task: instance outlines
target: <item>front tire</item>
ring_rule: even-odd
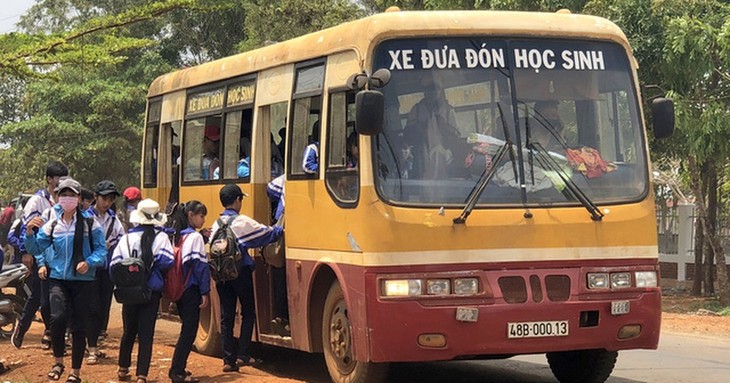
[[[14,295],[4,296],[1,298],[10,300],[13,307],[13,312],[6,315],[8,322],[5,326],[0,327],[0,337],[10,339],[21,317],[25,302],[24,300]]]
[[[550,367],[555,377],[562,383],[601,383],[608,379],[615,365],[618,354],[616,351],[597,350],[579,350],[573,351],[547,353],[546,357]]]
[[[349,317],[349,311],[339,282],[334,282],[329,291],[324,306],[322,329],[322,341],[325,361],[330,376],[335,383],[374,383],[384,381],[387,374],[388,365],[357,361],[354,357],[353,339]]]

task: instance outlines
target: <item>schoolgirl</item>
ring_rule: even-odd
[[[98,271],[91,296],[92,302],[87,328],[87,339],[89,355],[85,361],[90,365],[97,364],[99,358],[103,358],[107,355],[98,349],[100,336],[106,337],[113,291],[113,287],[106,262]],[[88,209],[88,213],[93,216],[97,223],[102,227],[108,251],[112,252],[125,232],[122,223],[116,216],[115,212],[112,208],[116,199],[120,194],[113,182],[108,180],[98,182],[92,195],[95,203]]]
[[[182,295],[176,302],[178,313],[182,322],[182,327],[173,356],[171,366],[168,374],[173,383],[192,382],[198,382],[186,368],[187,360],[196,336],[201,308],[205,308],[209,305],[210,282],[210,271],[207,261],[203,236],[196,231],[203,227],[207,213],[207,207],[199,201],[193,200],[179,206],[174,214],[173,225],[175,232],[173,242],[180,248],[179,255],[182,259],[184,291]]]
[[[64,178],[58,184],[59,202],[54,206],[49,220],[44,224],[43,218],[39,217],[32,218],[28,223],[24,242],[27,250],[35,256],[38,267],[38,274],[41,279],[49,279],[49,288],[51,340],[55,363],[47,375],[50,380],[59,380],[64,371],[64,338],[68,319],[71,320],[73,337],[72,350],[72,371],[65,382],[70,383],[81,383],[80,371],[86,345],[85,326],[90,300],[91,287],[95,278],[96,268],[106,264],[107,250],[101,226],[79,208],[80,184],[71,178]],[[45,251],[50,247],[53,251]]]
[[[136,369],[137,383],[146,383],[151,359],[153,339],[160,297],[163,286],[163,274],[173,263],[173,249],[167,234],[162,227],[168,218],[160,212],[159,204],[151,199],[145,199],[140,202],[136,210],[131,213],[130,222],[137,225],[129,230],[120,240],[114,251],[110,264],[110,270],[114,276],[115,265],[120,263],[126,258],[139,256],[149,267],[149,275],[147,281],[147,286],[151,292],[150,297],[145,303],[135,304],[123,304],[122,308],[123,326],[123,333],[120,344],[118,379],[125,382],[130,379],[129,368],[131,364],[132,348],[137,337],[139,343]]]

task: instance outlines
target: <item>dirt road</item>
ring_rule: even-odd
[[[241,369],[240,373],[222,373],[222,360],[193,353],[190,358],[188,367],[202,382],[234,382],[240,380],[253,383],[266,382],[304,382],[325,383],[329,381],[321,355],[312,355],[294,351],[263,347],[258,350],[256,356],[264,359],[265,363],[260,368],[246,367]],[[21,350],[14,349],[7,340],[0,340],[0,356],[11,368],[10,372],[0,376],[0,383],[9,382],[46,382],[45,374],[52,365],[52,354],[41,349],[40,342],[42,323],[34,322]],[[663,332],[730,338],[730,317],[706,317],[693,315],[665,313],[663,317]],[[157,321],[155,344],[149,382],[169,382],[167,374],[180,326],[177,322],[162,319]],[[121,327],[121,307],[115,304],[112,310],[112,322],[110,326],[110,339],[105,345],[104,349],[108,354],[109,358],[101,360],[99,365],[83,366],[81,375],[84,382],[116,382],[116,365]],[[394,371],[396,377],[410,374],[401,367]],[[414,371],[421,370],[425,366],[419,365]],[[507,360],[500,363],[514,363]],[[65,362],[70,366],[70,358]]]

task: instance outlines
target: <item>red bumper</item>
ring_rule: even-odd
[[[589,294],[580,287],[575,287],[567,301],[555,302],[545,299],[539,302],[529,299],[523,303],[506,303],[495,289],[495,299],[443,299],[439,300],[409,299],[390,300],[379,297],[379,276],[370,273],[366,278],[366,287],[370,293],[367,299],[367,338],[370,345],[370,360],[374,362],[419,361],[432,361],[504,355],[529,354],[569,350],[592,349],[622,350],[627,349],[656,349],[659,337],[661,310],[661,293],[659,288],[645,289],[617,293]],[[508,339],[508,322],[562,321],[568,320],[569,336]],[[418,344],[418,337],[423,334],[443,334],[447,345],[439,348],[424,347]],[[456,319],[456,312],[459,307],[478,309],[478,318],[476,322],[461,322]],[[611,315],[611,301],[629,300],[631,309],[627,314]],[[618,339],[619,330],[626,325],[641,325],[640,335],[627,339]],[[577,269],[570,279],[576,281],[584,276]],[[524,271],[528,278],[534,271]]]

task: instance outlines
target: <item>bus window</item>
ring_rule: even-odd
[[[209,180],[213,179],[213,174],[215,170],[219,165],[219,160],[221,129],[221,115],[187,120],[185,127],[183,149],[184,182],[194,181]]]
[[[269,132],[270,138],[270,179],[274,179],[284,173],[284,159],[286,136],[286,117],[288,102],[281,102],[275,104],[263,106],[259,109],[259,116],[258,120],[264,130]]]
[[[355,117],[355,92],[339,92],[331,95],[330,99],[327,156],[327,166],[325,177],[328,190],[333,198],[342,206],[354,206],[359,194],[359,179],[358,175],[359,163],[359,137],[355,131],[354,121]]]
[[[251,142],[253,113],[251,109],[233,111],[226,114],[226,121],[223,146],[224,147],[223,179],[247,179],[250,177],[251,161]],[[213,176],[214,179],[220,179],[220,172],[217,168]]]
[[[161,115],[161,100],[149,102],[146,130],[145,134],[144,151],[145,155],[144,162],[144,172],[143,183],[145,187],[155,187],[157,184],[157,168],[159,136],[159,123]]]
[[[322,101],[321,93],[324,80],[324,64],[313,66],[303,67],[297,70],[297,77],[294,92],[294,102],[292,114],[292,129],[289,162],[290,175],[295,175],[294,179],[314,179],[318,177],[319,171],[319,162],[321,111]]]

